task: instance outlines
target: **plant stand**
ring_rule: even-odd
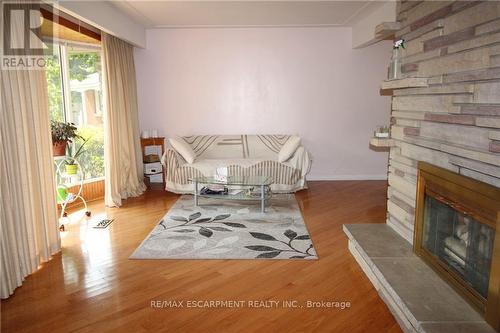
[[[82,193],[84,182],[84,174],[81,165],[76,159],[75,163],[77,166],[77,170],[76,174],[69,174],[65,172],[65,161],[68,156],[56,156],[54,159],[55,169],[56,185],[58,189],[64,187],[68,189],[65,197],[61,197],[59,193],[57,196],[57,202],[61,207],[61,211],[59,219],[59,227],[60,231],[65,231],[64,219],[66,219],[68,215],[66,209],[68,204],[70,204],[79,200],[83,203],[85,210],[85,215],[90,218],[91,212],[88,208],[86,200],[83,198]],[[73,189],[77,189],[76,191],[72,191]]]

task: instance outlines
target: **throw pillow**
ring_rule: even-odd
[[[301,140],[299,136],[291,136],[285,143],[280,150],[278,156],[278,161],[281,163],[286,161],[290,159],[293,155],[299,146],[300,146]]]
[[[173,148],[176,151],[190,164],[191,164],[195,161],[196,155],[195,153],[189,144],[183,139],[179,137],[175,138],[170,138],[169,141],[170,144]]]

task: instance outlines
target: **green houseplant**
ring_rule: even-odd
[[[90,140],[90,136],[89,138],[85,139],[82,138],[83,141],[78,148],[76,148],[76,144],[74,145],[69,145],[68,148],[68,156],[65,161],[65,165],[66,173],[72,175],[77,173],[78,169],[78,165],[76,164],[76,160],[77,160],[79,156],[85,152],[84,147],[86,143]]]
[[[72,142],[72,139],[79,137],[76,132],[77,130],[76,126],[72,123],[68,123],[56,121],[51,121],[51,131],[53,147],[53,156],[64,156],[66,151],[67,144]]]

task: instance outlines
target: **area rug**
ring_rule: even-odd
[[[315,250],[294,195],[288,194],[280,194],[272,197],[265,213],[260,213],[260,204],[256,202],[244,202],[201,198],[198,206],[194,206],[192,195],[182,195],[175,204],[129,258],[134,259],[318,259]]]

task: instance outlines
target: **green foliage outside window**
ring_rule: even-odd
[[[79,157],[79,162],[83,167],[83,171],[87,179],[89,178],[104,177],[104,143],[103,130],[100,128],[92,126],[80,126],[77,133],[82,137],[75,140],[77,145],[80,146],[85,140],[81,138],[89,138],[88,142],[85,145],[84,152]]]
[[[98,72],[100,70],[99,65],[99,58],[97,52],[89,52],[85,53],[69,53],[69,71],[71,79],[81,81],[85,80],[88,75]]]
[[[46,77],[48,88],[49,109],[51,120],[62,122],[64,121],[63,96],[61,86],[61,75],[60,64],[58,55],[53,55],[46,58]]]
[[[61,122],[70,121],[79,115],[83,110],[83,105],[82,94],[72,91],[68,93],[72,110],[68,110],[65,116],[60,57],[58,53],[47,57],[46,66],[46,76],[48,88],[49,108],[51,120]],[[85,144],[83,153],[79,156],[78,160],[82,167],[85,179],[95,178],[104,176],[104,138],[102,124],[101,125],[77,124],[78,129],[77,133],[80,137],[74,140],[75,146],[80,146],[85,139],[89,137],[89,141]],[[74,80],[83,81],[90,75],[100,71],[100,52],[83,50],[79,51],[70,51],[68,48],[68,66],[69,80]],[[61,52],[66,50],[63,46]]]

